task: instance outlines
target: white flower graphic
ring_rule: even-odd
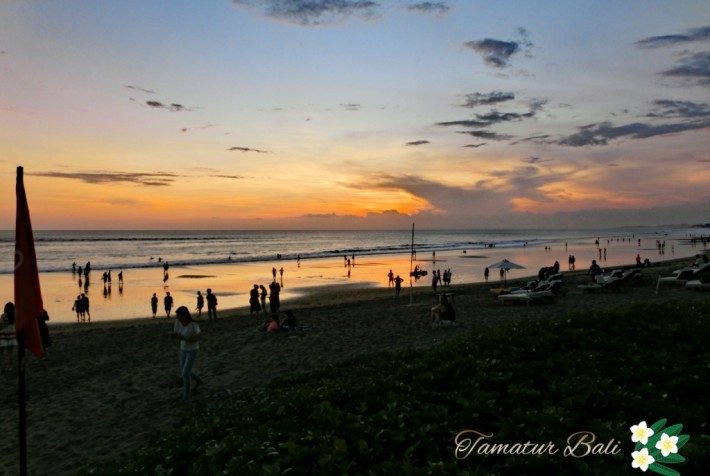
[[[656,448],[659,449],[664,457],[667,457],[669,454],[678,452],[677,443],[679,439],[677,436],[670,436],[665,433],[663,433],[660,440],[656,444]]]
[[[636,451],[631,454],[633,459],[632,466],[634,468],[640,468],[643,472],[647,471],[649,465],[653,464],[656,460],[651,456],[649,454],[647,448],[643,448],[639,451]]]
[[[654,430],[647,427],[646,421],[642,421],[637,425],[633,425],[630,429],[632,433],[631,442],[640,442],[644,445],[646,445],[648,441],[648,438],[654,434]]]

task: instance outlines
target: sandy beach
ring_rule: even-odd
[[[399,298],[387,287],[331,285],[302,290],[302,294],[283,303],[281,310],[292,309],[301,325],[309,326],[309,330],[268,335],[255,330],[266,315],[250,315],[246,307],[222,310],[220,319],[211,322],[201,318],[202,338],[195,370],[206,382],[187,403],[181,401],[181,381],[177,370],[178,344],[170,338],[173,322],[167,319],[136,319],[98,323],[91,326],[56,324],[51,327],[52,343],[47,360],[29,358],[27,375],[28,463],[30,475],[72,474],[90,460],[114,457],[150,443],[165,431],[178,425],[192,413],[218,404],[239,390],[314,369],[363,354],[409,348],[426,348],[484,326],[497,325],[520,319],[542,319],[580,311],[610,309],[636,302],[709,299],[708,293],[687,290],[677,284],[664,284],[656,296],[655,291],[657,275],[666,275],[690,262],[690,257],[669,261],[644,269],[645,283],[610,292],[584,293],[576,286],[589,280],[585,270],[564,273],[566,294],[547,304],[501,304],[489,293],[495,283],[456,284],[444,290],[454,294],[459,327],[433,330],[430,325],[430,310],[436,299],[430,287],[405,288]],[[6,370],[3,375],[2,435],[0,466],[8,470],[18,465],[16,374]],[[524,282],[522,274],[510,284]]]

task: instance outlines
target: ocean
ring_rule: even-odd
[[[197,291],[211,287],[220,298],[221,309],[246,306],[252,285],[272,282],[274,270],[284,268],[282,299],[326,285],[387,285],[386,276],[389,269],[408,278],[410,265],[419,265],[422,269],[451,268],[456,282],[482,281],[485,266],[505,257],[528,268],[524,275],[535,275],[540,267],[559,261],[565,270],[569,254],[575,254],[579,266],[587,267],[593,258],[608,266],[632,263],[637,252],[658,260],[657,242],[667,242],[665,259],[695,254],[689,238],[708,234],[708,228],[676,227],[630,227],[626,228],[589,230],[425,230],[345,231],[35,231],[35,243],[45,306],[53,322],[76,322],[71,306],[77,295],[84,293],[91,298],[94,320],[130,319],[150,315],[149,301],[153,292],[162,298],[165,292],[171,291],[177,303],[191,304]],[[11,300],[14,251],[14,230],[0,232],[0,299]],[[72,270],[72,264],[83,267],[91,262],[90,284]],[[103,283],[102,274],[112,270],[112,283]],[[164,281],[163,266],[166,262],[170,265],[169,278]],[[118,272],[123,272],[124,281],[119,287]],[[609,248],[603,263],[601,248]],[[347,266],[347,258],[353,260],[352,267]],[[423,281],[412,285],[429,285]],[[416,253],[410,261],[412,248]]]

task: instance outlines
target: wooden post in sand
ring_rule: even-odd
[[[413,303],[413,271],[412,264],[413,266],[414,246],[414,222],[412,225],[412,237],[411,241],[410,260],[410,274],[409,272],[410,278],[410,305],[414,304]]]
[[[18,417],[19,429],[19,474],[22,476],[27,476],[27,456],[26,433],[26,396],[25,373],[25,340],[24,331],[17,332],[18,348],[18,401],[19,413]]]

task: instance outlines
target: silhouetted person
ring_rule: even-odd
[[[208,319],[217,319],[216,309],[217,307],[217,297],[212,293],[211,289],[206,289],[206,296],[208,315]]]
[[[166,313],[166,317],[169,318],[171,317],[171,313],[173,305],[173,299],[169,292],[166,292],[166,296],[164,298],[164,308]]]
[[[153,293],[151,300],[152,318],[156,318],[158,307],[158,299],[156,293]]]

